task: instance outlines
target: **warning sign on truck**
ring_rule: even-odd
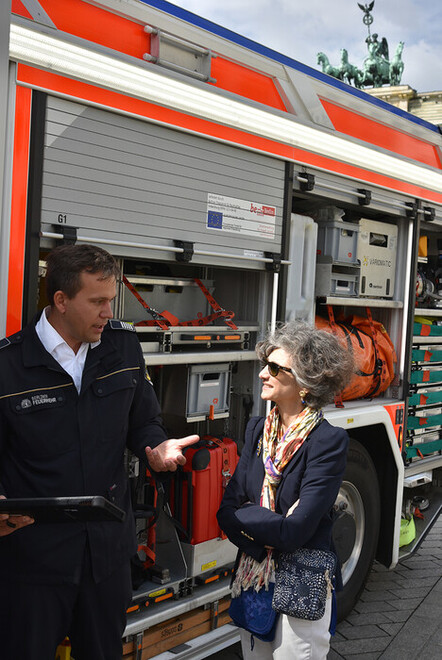
[[[275,233],[276,207],[255,202],[228,197],[212,193],[208,193],[207,218],[207,228],[215,230],[270,239],[274,239]]]

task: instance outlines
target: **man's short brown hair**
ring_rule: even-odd
[[[81,290],[81,273],[85,272],[93,274],[100,273],[103,279],[113,278],[118,279],[120,275],[120,270],[116,261],[112,255],[100,247],[86,244],[79,245],[63,245],[52,250],[47,256],[46,289],[49,302],[53,306],[55,292],[61,289],[71,300]]]

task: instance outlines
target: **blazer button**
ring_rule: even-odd
[[[100,388],[98,388],[97,391],[98,394],[102,394],[103,392],[104,391]]]

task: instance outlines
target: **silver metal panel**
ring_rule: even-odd
[[[306,182],[306,174],[313,174],[315,178],[315,185],[312,191],[304,193],[307,198],[315,196],[331,200],[333,204],[345,203],[356,204],[363,194],[359,190],[366,189],[372,193],[371,203],[368,207],[361,206],[361,212],[366,208],[370,210],[396,216],[405,216],[407,212],[407,203],[412,203],[414,198],[392,190],[388,190],[374,185],[360,182],[331,172],[327,172],[308,167],[301,169],[300,165],[297,173],[295,168],[294,188],[295,193],[301,191],[301,184]],[[442,208],[439,204],[424,201],[422,206],[434,208],[435,212],[435,218],[431,225],[442,222]]]
[[[39,0],[22,0],[23,4],[31,15],[34,21],[38,22],[44,25],[53,28],[57,28],[49,16],[41,6]]]
[[[173,239],[192,241],[196,248],[235,252],[280,252],[284,177],[284,164],[279,160],[157,125],[49,96],[46,125],[42,202],[42,231],[50,231],[54,225],[67,224],[98,238],[155,241],[166,246],[173,245]],[[209,194],[217,197],[230,214],[229,204],[240,217],[231,222],[227,230],[225,220],[221,229],[207,226]],[[114,251],[123,256],[140,256],[140,250],[121,246]],[[275,222],[262,213],[262,206],[275,211]],[[255,268],[264,268],[263,263],[251,265]],[[237,201],[247,210],[238,210]]]
[[[165,365],[194,364],[217,364],[227,360],[231,362],[248,362],[257,360],[256,351],[220,351],[196,353],[197,352],[181,353],[167,353],[147,352],[147,349],[151,350],[150,346],[146,346],[146,342],[141,341],[144,358],[147,366]]]
[[[230,594],[229,580],[224,580],[196,588],[194,592],[191,596],[181,598],[175,601],[171,599],[165,601],[134,615],[129,615],[127,626],[122,637],[126,637],[168,620],[197,608],[219,600]]]
[[[238,628],[232,624],[226,624],[221,627],[213,630],[192,640],[187,641],[186,643],[174,648],[173,650],[167,651],[155,656],[155,660],[202,660],[210,656],[211,657],[232,645],[240,641],[240,633]],[[226,655],[232,658],[239,657],[234,649]],[[226,654],[222,654],[223,658]]]

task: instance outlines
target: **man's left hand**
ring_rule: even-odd
[[[146,456],[150,466],[155,472],[172,471],[176,471],[178,466],[186,464],[186,459],[182,452],[183,449],[199,441],[199,435],[191,435],[180,439],[171,439],[164,441],[159,445],[153,449],[149,447],[145,447]]]

